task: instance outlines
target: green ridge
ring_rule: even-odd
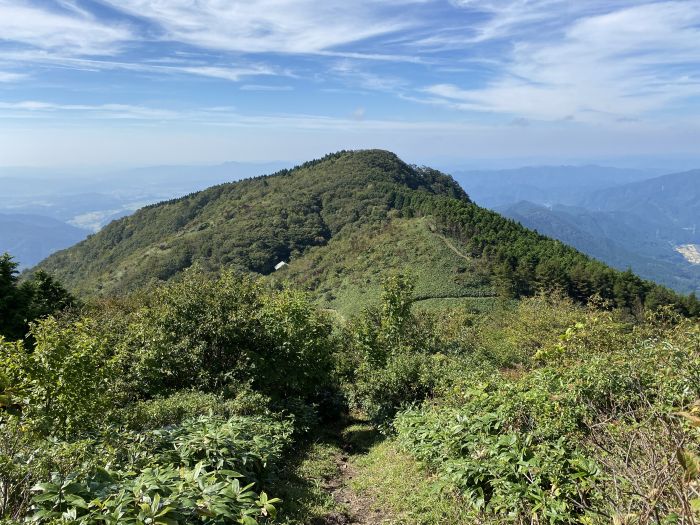
[[[635,310],[641,306],[673,303],[686,314],[700,311],[696,298],[682,298],[664,288],[642,280],[630,272],[618,272],[558,242],[537,234],[499,215],[475,205],[452,178],[433,169],[409,166],[392,153],[379,150],[342,151],[276,174],[217,186],[177,199],[144,208],[133,215],[109,224],[104,230],[73,247],[53,255],[39,265],[82,296],[109,295],[133,290],[153,280],[168,280],[194,264],[214,273],[226,267],[269,276],[280,261],[291,263],[283,274],[313,293],[320,303],[350,314],[376,298],[381,274],[390,269],[414,274],[418,300],[500,296],[515,298],[557,288],[579,301],[598,295],[615,305]]]

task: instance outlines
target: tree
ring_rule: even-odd
[[[26,331],[25,315],[27,300],[26,291],[18,286],[18,263],[14,261],[8,253],[4,253],[0,258],[0,336],[4,336],[10,339],[17,339],[22,337]]]
[[[382,297],[382,313],[381,328],[389,345],[396,347],[400,345],[406,330],[406,324],[412,321],[411,308],[413,301],[414,284],[406,276],[400,275],[395,275],[386,278],[383,284]]]
[[[74,297],[54,278],[43,270],[39,270],[33,275],[31,279],[22,285],[26,295],[30,298],[27,309],[28,319],[38,319],[75,305],[76,301]]]
[[[27,333],[31,321],[45,317],[75,304],[75,298],[56,280],[44,271],[38,271],[27,281],[20,283],[18,277],[18,265],[8,253],[0,255],[0,335],[10,340],[22,339]]]

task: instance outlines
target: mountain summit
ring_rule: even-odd
[[[210,272],[228,267],[296,282],[314,293],[325,305],[349,312],[371,300],[388,270],[412,274],[419,300],[487,299],[497,295],[515,297],[557,287],[579,300],[597,294],[625,307],[668,298],[669,291],[640,279],[628,272],[618,272],[570,248],[526,229],[516,223],[473,204],[463,189],[449,176],[429,168],[408,165],[392,153],[380,150],[341,151],[276,174],[220,185],[184,197],[143,208],[131,216],[116,221],[84,241],[45,260],[39,267],[51,272],[78,293],[97,296],[134,289],[152,280],[167,280],[195,263]]]

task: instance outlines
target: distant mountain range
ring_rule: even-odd
[[[619,185],[642,181],[665,173],[657,169],[642,170],[628,169],[590,165],[591,166],[545,166],[500,170],[484,170],[454,171],[453,176],[479,205],[491,208],[506,206],[522,201],[548,205],[555,204],[580,205],[582,196],[598,191],[603,191]]]
[[[43,216],[20,214],[0,214],[0,252],[6,251],[13,255],[23,268],[33,266],[53,252],[66,248],[82,240],[88,235],[88,231],[74,227],[58,220]]]
[[[558,239],[619,269],[630,267],[642,276],[672,287],[680,291],[700,293],[700,260],[698,256],[700,247],[700,170],[662,176],[580,194],[575,207],[558,204],[549,206],[526,201],[495,207],[499,212],[541,233]]]
[[[605,191],[597,191],[589,195],[582,201],[582,205],[592,210],[609,211],[625,211],[641,221],[651,234],[671,241],[677,244],[700,242],[700,236],[697,228],[700,224],[700,169],[686,172],[666,175],[635,183],[618,186]]]
[[[622,169],[598,166],[544,166],[504,170],[456,171],[454,177],[476,203],[495,210],[543,234],[556,238],[619,269],[631,268],[644,277],[655,280],[682,292],[700,291],[700,237],[697,224],[700,220],[700,170],[664,175],[657,169]],[[0,252],[9,251],[27,268],[54,251],[81,240],[110,222],[130,214],[144,206],[194,192],[210,186],[277,171],[284,163],[230,163],[214,166],[167,166],[132,169],[92,176],[63,174],[55,178],[40,170],[0,170],[0,184],[4,190],[0,213],[14,216],[12,226],[7,221],[0,223]],[[38,225],[39,215],[48,219]],[[34,217],[20,220],[19,215]],[[23,236],[15,236],[16,231],[24,232]]]

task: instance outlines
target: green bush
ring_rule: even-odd
[[[401,412],[394,422],[399,444],[450,483],[459,487],[478,515],[498,521],[519,522],[530,520],[558,523],[600,522],[601,516],[627,523],[648,523],[652,516],[668,519],[690,519],[691,502],[698,498],[694,462],[700,448],[700,439],[682,421],[696,422],[700,396],[700,325],[686,320],[665,326],[639,326],[633,330],[602,313],[590,312],[563,333],[554,346],[538,358],[541,366],[515,374],[494,375],[486,381],[473,373],[450,398]]]
[[[42,436],[25,424],[16,416],[3,417],[0,412],[0,517],[19,519],[25,515],[31,502],[31,487],[40,480],[47,479],[52,475],[65,476],[72,472],[84,472],[99,462],[103,456],[103,449],[94,440],[86,439],[68,442]]]
[[[180,281],[152,289],[146,293],[89,306],[85,314],[42,319],[32,326],[33,349],[23,342],[0,341],[0,463],[1,517],[14,519],[27,515],[31,487],[40,480],[46,483],[34,501],[33,517],[42,522],[63,521],[125,523],[157,518],[160,522],[251,523],[273,512],[274,502],[263,493],[255,494],[249,483],[262,483],[275,473],[294,431],[303,432],[314,425],[318,416],[312,405],[333,389],[332,358],[336,345],[330,320],[298,292],[269,290],[254,280],[229,273],[212,279],[192,270]],[[284,411],[285,416],[273,416],[273,410]]]
[[[36,484],[30,514],[32,521],[43,523],[65,522],[85,524],[110,523],[149,523],[166,525],[192,523],[218,524],[241,523],[252,525],[274,516],[278,500],[253,491],[254,484],[261,483],[281,458],[290,441],[292,427],[291,422],[262,417],[240,417],[227,419],[206,416],[187,421],[175,427],[140,435],[134,434],[127,438],[132,443],[122,443],[112,461],[87,473],[71,473],[65,476],[53,475],[51,480]],[[132,450],[124,456],[124,450]]]
[[[0,368],[3,369],[17,396],[22,398],[23,422],[48,435],[67,436],[95,428],[103,418],[110,401],[110,381],[112,377],[112,365],[105,345],[95,334],[95,323],[89,318],[63,324],[51,317],[32,325],[31,334],[35,341],[35,348],[29,349],[21,342],[12,344],[0,340]]]
[[[115,422],[124,424],[130,429],[155,429],[178,424],[187,419],[207,415],[215,415],[227,417],[235,415],[260,415],[269,413],[270,400],[261,394],[253,391],[246,385],[238,389],[230,389],[236,395],[231,399],[216,394],[193,391],[185,391],[177,392],[167,397],[157,398],[136,402],[120,410],[112,415]]]
[[[397,275],[384,280],[381,306],[377,309],[367,309],[347,327],[345,337],[348,347],[347,356],[341,359],[340,375],[346,382],[349,397],[353,405],[367,414],[376,424],[386,423],[402,405],[424,399],[432,390],[436,378],[432,375],[430,353],[432,346],[429,340],[432,334],[428,326],[418,323],[411,310],[413,295],[413,286],[405,276]]]
[[[474,509],[487,515],[498,516],[499,521],[517,522],[534,515],[537,520],[552,523],[579,523],[586,508],[599,498],[595,491],[599,469],[596,464],[564,440],[539,442],[529,435],[501,429],[501,421],[496,413],[490,412],[469,414],[464,411],[453,409],[439,412],[412,410],[402,413],[395,421],[400,444],[416,457],[440,472],[444,480],[457,487]]]
[[[211,278],[194,271],[188,271],[182,280],[155,288],[142,306],[135,310],[125,312],[124,333],[115,339],[124,391],[142,398],[166,395],[182,389],[196,389],[207,392],[221,391],[236,385],[250,384],[253,389],[274,398],[292,396],[311,397],[328,384],[328,372],[332,367],[331,357],[334,350],[330,320],[316,310],[303,294],[297,292],[269,290],[250,278],[224,272],[219,278]],[[120,312],[109,312],[113,316]]]

